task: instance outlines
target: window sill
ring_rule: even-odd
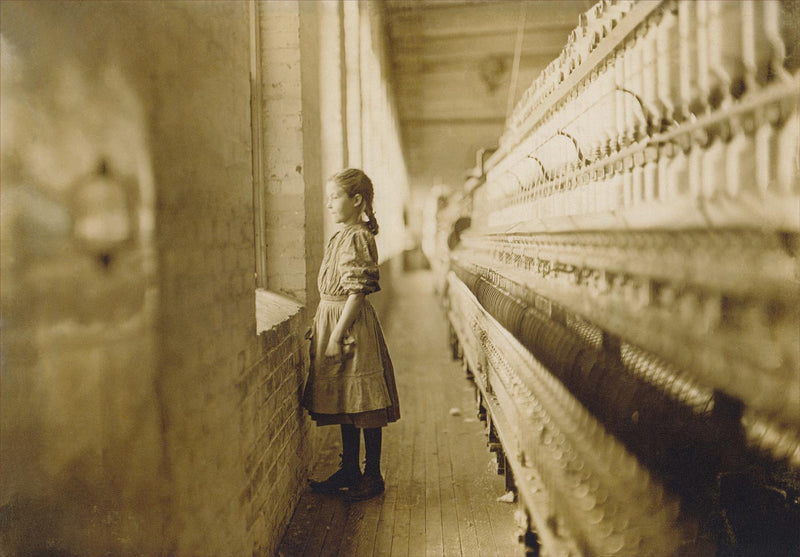
[[[255,294],[255,303],[257,327],[257,333],[260,334],[288,320],[302,311],[304,306],[299,302],[291,298],[263,289],[256,289]]]

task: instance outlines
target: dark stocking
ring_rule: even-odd
[[[366,428],[363,430],[365,442],[366,464],[364,474],[368,475],[380,477],[381,474],[380,469],[381,447],[382,439],[382,428]]]
[[[342,459],[342,469],[347,470],[359,469],[360,432],[353,424],[341,424],[342,450],[343,448]]]
[[[335,494],[345,488],[352,488],[357,486],[362,476],[360,469],[359,462],[360,431],[350,424],[342,424],[341,428],[342,446],[342,460],[340,468],[324,481],[310,481],[311,489],[317,492],[329,494]]]

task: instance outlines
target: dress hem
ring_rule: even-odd
[[[377,410],[368,411],[357,413],[348,413],[330,414],[309,412],[310,417],[315,421],[317,426],[350,424],[361,429],[383,427],[398,420],[400,416],[396,416],[391,407]]]

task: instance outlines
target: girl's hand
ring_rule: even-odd
[[[329,339],[325,352],[325,357],[334,358],[338,360],[342,359],[342,345],[341,338],[334,334]]]

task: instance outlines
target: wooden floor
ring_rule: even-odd
[[[446,319],[432,292],[430,276],[426,271],[416,271],[395,277],[381,319],[396,372],[402,419],[384,429],[382,465],[387,491],[376,499],[355,503],[305,491],[278,551],[280,557],[319,556],[361,557],[366,556],[510,556],[523,554],[514,520],[517,504],[497,501],[505,492],[504,477],[497,474],[494,455],[487,450],[484,423],[477,419],[472,383],[464,377],[460,362],[452,361],[448,347]],[[338,426],[327,427],[325,449],[313,473],[314,479],[324,479],[337,468],[341,451]]]

